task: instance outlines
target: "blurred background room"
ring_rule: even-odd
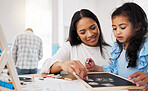
[[[141,6],[145,11],[148,16],[148,0],[0,0],[0,25],[1,25],[6,38],[10,48],[11,49],[12,44],[16,36],[17,35],[23,32],[27,28],[29,27],[33,29],[35,34],[39,36],[42,39],[43,43],[43,57],[38,66],[39,70],[41,68],[44,61],[48,58],[55,54],[59,47],[63,42],[65,42],[68,37],[69,32],[68,34],[71,19],[74,12],[83,8],[88,9],[95,13],[100,21],[105,40],[107,43],[111,44],[114,42],[113,33],[112,35],[111,17],[110,17],[113,10],[117,7],[121,5],[125,2],[135,2]]]

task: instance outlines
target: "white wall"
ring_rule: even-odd
[[[63,20],[64,25],[63,23],[64,27],[64,36],[66,40],[69,33],[69,28],[72,17],[76,11],[78,11],[82,9],[88,9],[95,13],[96,15],[97,9],[97,0],[63,0],[63,18],[64,22]]]
[[[6,37],[6,39],[8,43],[12,43],[14,39],[15,36],[20,33],[24,31],[25,27],[25,0],[0,0],[0,23],[4,32],[4,33]]]
[[[104,40],[105,39],[107,43],[113,43],[114,41],[114,36],[112,32],[111,13],[112,15],[113,10],[115,10],[115,8],[123,4],[123,0],[97,0],[96,5],[97,9],[96,12],[95,12],[98,17],[99,20],[101,25],[102,31],[104,36]]]
[[[110,15],[111,17],[111,12],[117,7],[124,3],[126,1],[124,0],[52,0],[52,36],[52,43],[55,44],[60,44],[65,41],[66,41],[67,38],[69,33],[69,28],[71,19],[74,13],[78,10],[85,8],[89,9],[97,15],[101,25],[105,40],[109,43],[112,43],[114,38],[113,34],[112,33],[111,20]]]
[[[59,0],[60,6],[59,5],[58,10],[60,10],[59,14],[58,12],[59,17],[58,17],[60,21],[57,23],[64,25],[61,27],[60,25],[59,31],[63,32],[58,35],[60,35],[58,39],[59,39],[58,43],[62,43],[63,42],[67,39],[69,32],[69,28],[71,20],[72,17],[75,12],[79,10],[84,8],[87,9],[91,10],[92,12],[96,14],[100,22],[102,29],[102,31],[104,35],[105,40],[109,43],[110,43],[114,42],[112,41],[114,37],[113,36],[111,33],[112,33],[111,20],[110,15],[111,17],[111,13],[116,7],[121,5],[122,3],[123,5],[124,0]],[[63,19],[63,20],[61,19],[62,17]]]
[[[59,25],[58,20],[58,0],[52,0],[52,36],[53,34],[52,38],[52,42],[53,44],[57,44],[58,42],[58,33],[59,35],[58,30],[58,23]]]

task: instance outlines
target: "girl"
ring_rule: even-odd
[[[63,70],[64,71],[73,73],[74,72],[80,76],[81,77],[85,77],[87,76],[87,72],[85,67],[85,60],[90,57],[94,59],[97,65],[107,65],[109,64],[109,60],[110,54],[109,52],[110,46],[104,41],[101,29],[101,27],[97,18],[95,14],[93,14],[90,10],[84,9],[81,10],[76,12],[75,13],[72,18],[70,28],[69,34],[69,38],[67,42],[63,44],[54,56],[50,59],[46,60],[44,66],[43,64],[42,73],[57,73]]]
[[[148,38],[146,38],[146,35],[148,30],[147,25],[148,27],[147,19],[146,15],[142,8],[138,5],[134,3],[125,3],[120,7],[115,10],[112,14],[112,24],[114,36],[116,37],[116,41],[112,47],[111,55],[112,57],[111,62],[109,66],[97,66],[92,59],[87,59],[86,62],[89,60],[91,60],[91,62],[89,63],[85,63],[87,69],[89,70],[98,71],[111,72],[115,74],[119,75],[123,77],[131,79],[136,78],[132,81],[135,83],[137,83],[137,86],[142,86],[140,85],[148,84]],[[148,86],[144,88],[144,89],[148,89]]]

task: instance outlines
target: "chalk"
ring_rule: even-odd
[[[44,80],[44,78],[40,77],[39,80]]]
[[[51,77],[55,75],[53,74],[49,74],[51,75],[43,76],[43,78]]]
[[[63,77],[59,75],[60,76],[55,77],[55,79],[61,79]]]
[[[64,80],[72,81],[72,79],[70,78],[64,78]]]
[[[54,75],[50,77],[55,78],[61,75]]]
[[[32,82],[34,82],[34,76],[32,76],[31,80],[32,78]]]
[[[89,60],[86,62],[87,64],[91,62],[91,60]]]
[[[68,75],[68,72],[62,71],[61,70],[60,75]]]

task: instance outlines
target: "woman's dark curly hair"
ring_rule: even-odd
[[[143,44],[145,40],[145,36],[146,36],[148,30],[147,25],[148,27],[148,22],[147,17],[143,9],[138,5],[137,4],[128,2],[128,3],[123,4],[122,6],[118,8],[112,13],[112,17],[111,17],[112,19],[117,16],[124,16],[128,18],[128,19],[131,23],[133,27],[133,29],[135,29],[140,25],[140,29],[137,31],[135,30],[135,32],[131,39],[130,40],[129,44],[126,50],[126,58],[128,62],[128,66],[126,67],[134,67],[138,66],[136,65],[138,57],[138,52]],[[120,49],[119,56],[116,58],[118,59],[123,49],[122,43],[121,43],[117,40],[116,40],[118,44]]]

